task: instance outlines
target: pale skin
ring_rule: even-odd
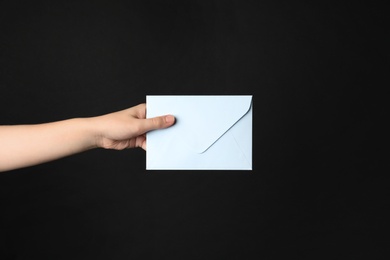
[[[47,162],[95,148],[100,148],[121,150],[123,149],[140,147],[146,150],[146,138],[145,133],[152,130],[167,128],[174,124],[175,119],[172,115],[168,115],[146,119],[146,104],[142,104],[120,111],[100,116],[85,118],[76,118],[49,123],[32,125],[22,125],[0,126],[0,172],[31,166]]]

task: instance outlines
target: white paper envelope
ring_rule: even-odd
[[[232,96],[146,96],[147,118],[170,114],[175,115],[176,123],[170,128],[148,132],[146,137],[147,141],[147,155],[146,166],[147,170],[252,170],[252,96],[248,95]]]

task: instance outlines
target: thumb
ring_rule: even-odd
[[[149,131],[157,129],[161,129],[169,127],[173,125],[175,121],[175,117],[171,115],[165,115],[167,116],[162,116],[146,119],[141,119],[140,126],[140,131],[143,132],[139,134],[145,133]]]

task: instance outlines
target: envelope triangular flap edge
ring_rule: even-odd
[[[246,95],[244,96],[205,96],[194,105],[194,108],[202,106],[202,109],[199,109],[199,113],[191,113],[191,117],[184,117],[182,122],[188,126],[193,125],[185,129],[191,129],[182,136],[189,147],[195,152],[200,154],[206,151],[244,116],[248,113],[252,105],[252,95]],[[190,101],[187,105],[192,105]]]

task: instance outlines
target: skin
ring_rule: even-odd
[[[145,133],[152,130],[167,128],[174,124],[175,118],[171,115],[162,116],[149,119],[146,119],[146,104],[142,104],[120,111],[100,116],[87,118],[76,118],[50,123],[31,125],[22,125],[0,126],[0,172],[34,165],[54,160],[77,153],[96,148],[114,149],[119,150],[140,147],[146,150],[146,140]]]

